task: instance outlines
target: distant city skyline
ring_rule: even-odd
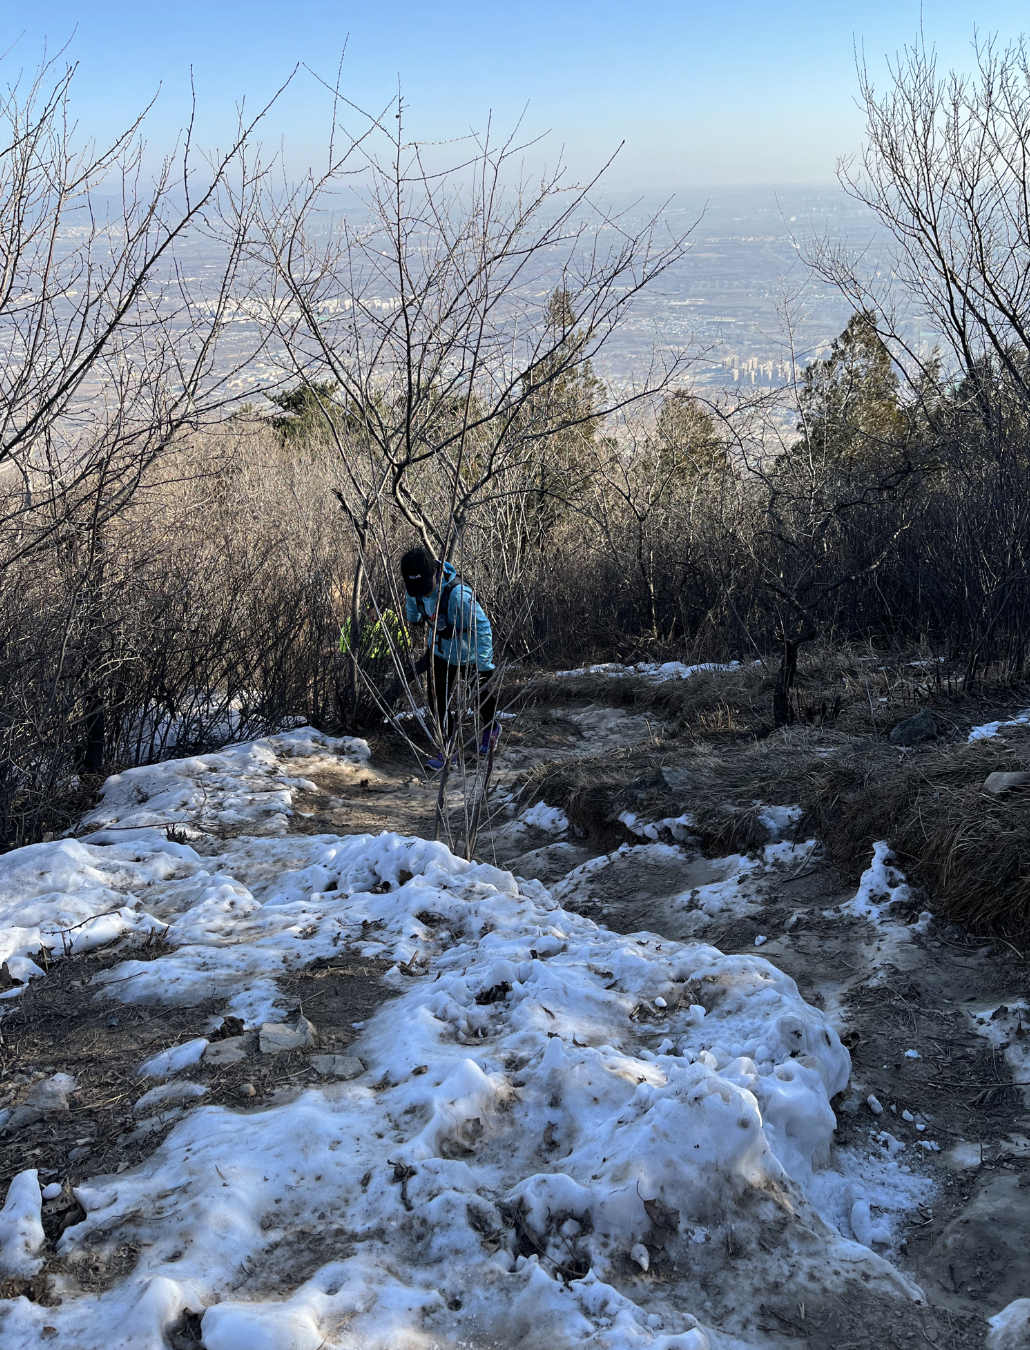
[[[80,61],[74,108],[84,131],[104,137],[127,122],[161,89],[146,132],[153,156],[166,152],[190,114],[190,71],[197,93],[197,143],[226,143],[240,99],[255,109],[270,96],[299,61],[331,81],[344,45],[343,89],[356,104],[378,111],[403,87],[413,136],[441,140],[484,128],[489,113],[503,133],[523,115],[526,135],[550,134],[526,156],[531,170],[564,157],[574,175],[590,173],[624,141],[624,147],[605,179],[611,187],[667,190],[698,186],[831,183],[836,160],[861,148],[862,118],[856,106],[856,47],[880,84],[889,58],[917,37],[921,22],[927,43],[936,45],[942,68],[971,66],[974,28],[1011,42],[1028,23],[1027,5],[1008,0],[868,0],[860,6],[825,8],[751,0],[720,6],[693,0],[641,0],[631,9],[608,0],[526,0],[516,8],[457,0],[372,6],[314,0],[288,9],[265,0],[181,0],[173,11],[116,0],[37,0],[31,11],[6,5],[0,41],[7,52],[5,82],[37,63],[46,41],[51,52],[67,41],[69,59]],[[322,155],[329,100],[312,75],[302,70],[266,121],[262,139],[284,149],[290,173],[299,173]]]

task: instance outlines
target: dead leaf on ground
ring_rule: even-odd
[[[641,1198],[649,1219],[656,1228],[671,1232],[677,1232],[679,1224],[680,1211],[664,1204],[657,1198],[649,1200]]]

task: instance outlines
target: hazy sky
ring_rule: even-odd
[[[0,0],[8,80],[17,67],[35,65],[46,39],[52,49],[71,37],[69,55],[81,63],[75,104],[83,127],[102,135],[162,90],[148,130],[154,148],[163,145],[188,116],[190,67],[197,87],[201,139],[210,144],[227,134],[237,100],[245,96],[250,106],[266,98],[299,61],[332,78],[345,41],[344,88],[361,106],[383,106],[401,81],[415,133],[446,138],[482,125],[491,109],[497,126],[508,127],[527,104],[526,128],[549,133],[545,158],[553,161],[561,150],[576,173],[584,172],[626,141],[609,181],[613,186],[659,188],[694,184],[828,182],[836,159],[861,143],[861,119],[855,105],[855,44],[862,46],[875,73],[922,28],[944,64],[968,67],[974,27],[1010,40],[1030,24],[1027,0],[865,0],[847,5],[800,3],[795,0],[635,0],[525,0],[512,4],[462,0],[303,0],[290,4],[256,0],[182,0],[162,6],[142,0],[35,0],[31,6]],[[303,74],[271,115],[264,138],[284,142],[294,168],[318,158],[327,108],[310,76]]]

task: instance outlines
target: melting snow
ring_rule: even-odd
[[[726,664],[706,663],[690,665],[681,662],[674,661],[663,663],[639,663],[635,665],[624,665],[614,662],[602,663],[575,669],[555,672],[555,678],[568,678],[589,675],[603,675],[614,677],[637,674],[649,677],[656,683],[671,679],[688,679],[697,673],[709,671],[727,671],[738,669],[741,663],[737,660]]]
[[[522,812],[517,818],[517,824],[525,826],[532,826],[550,833],[559,834],[566,832],[569,827],[569,821],[564,811],[558,807],[548,807],[545,802],[540,802]]]
[[[760,1298],[789,1264],[800,1287],[860,1283],[910,1299],[917,1291],[868,1245],[892,1240],[893,1219],[927,1184],[904,1174],[881,1139],[870,1156],[833,1149],[832,1097],[849,1084],[850,1057],[823,1013],[803,1002],[793,981],[766,960],[641,933],[620,935],[560,906],[592,864],[552,892],[488,865],[463,862],[441,844],[394,835],[284,837],[278,825],[303,783],[284,772],[288,757],[338,754],[360,772],[368,747],[300,732],[121,775],[109,782],[89,840],[34,846],[0,858],[3,950],[82,950],[67,934],[116,915],[125,935],[161,931],[172,950],[147,962],[129,958],[92,983],[120,1001],[190,1005],[218,996],[250,1027],[283,1017],[276,977],[346,947],[397,963],[384,979],[396,995],[367,1021],[351,1051],[368,1069],[354,1080],[297,1089],[296,1098],[251,1111],[196,1105],[147,1161],[123,1174],[94,1177],[74,1191],[87,1217],[62,1235],[58,1250],[72,1268],[85,1251],[139,1243],[137,1266],[102,1293],[84,1293],[67,1275],[55,1275],[60,1307],[11,1299],[0,1312],[5,1347],[36,1345],[44,1322],[81,1350],[118,1343],[157,1350],[184,1309],[203,1309],[202,1340],[212,1350],[513,1342],[541,1327],[554,1344],[588,1341],[600,1350],[706,1350],[705,1306],[692,1271],[706,1269],[729,1280],[722,1318],[753,1331]],[[17,1176],[0,1217],[0,1265],[31,1272],[42,1240],[36,1172]],[[723,876],[693,897],[702,910],[744,905],[751,874],[806,856],[809,845],[769,844],[760,860],[722,859]],[[204,828],[243,821],[256,833],[208,845],[208,857],[166,838],[166,823]],[[165,1080],[187,1072],[207,1047],[201,1038],[154,1055],[139,1072]],[[196,1087],[179,1078],[142,1094],[135,1111],[184,1101]],[[722,1255],[734,1243],[748,1254],[735,1276]],[[878,860],[889,894],[898,893],[883,856]],[[644,1278],[658,1258],[666,1264],[662,1280]]]
[[[1003,1050],[1005,1059],[1012,1069],[1015,1083],[1022,1087],[1024,1102],[1030,1105],[1030,1008],[1025,1001],[1021,1000],[1007,1004],[968,1012],[974,1033],[984,1037],[995,1048]]]
[[[984,739],[993,738],[1001,730],[1008,727],[1013,727],[1030,723],[1030,709],[1021,711],[1013,720],[1001,720],[988,723],[973,728],[968,737],[968,744]]]

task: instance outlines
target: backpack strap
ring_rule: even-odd
[[[456,578],[445,585],[441,590],[437,608],[437,627],[436,634],[437,642],[449,640],[454,636],[455,626],[449,616],[449,607],[452,592],[461,584]],[[440,622],[441,616],[445,622],[442,627]]]

